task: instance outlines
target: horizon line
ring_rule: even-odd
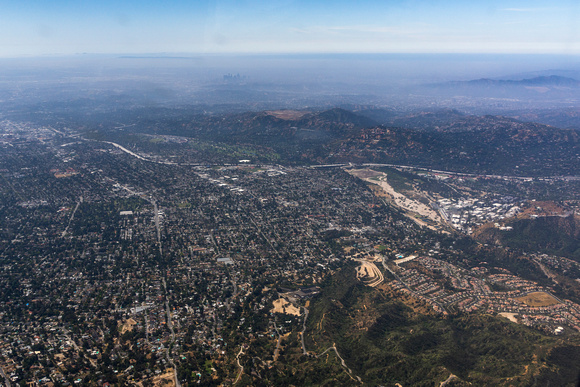
[[[504,51],[492,52],[485,51],[479,52],[462,52],[452,51],[432,52],[428,51],[422,52],[419,51],[415,52],[397,51],[389,52],[359,52],[355,51],[349,52],[340,51],[332,52],[327,52],[323,51],[317,52],[310,51],[298,52],[251,52],[157,52],[123,53],[89,52],[70,53],[26,54],[10,56],[4,56],[0,55],[0,60],[5,59],[39,59],[98,56],[105,57],[113,57],[121,59],[181,59],[185,60],[194,59],[199,59],[204,57],[251,56],[322,56],[379,56],[398,55],[417,56],[424,55],[433,56],[446,55],[469,56],[551,56],[574,57],[580,57],[580,52],[502,52]]]

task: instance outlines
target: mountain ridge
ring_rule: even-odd
[[[466,81],[450,81],[439,85],[464,86],[543,86],[555,86],[578,87],[580,86],[580,81],[573,78],[556,75],[547,75],[545,76],[540,76],[518,80],[507,80],[499,79],[483,78]]]

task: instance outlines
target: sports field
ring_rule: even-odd
[[[554,305],[560,303],[556,298],[545,292],[534,292],[524,296],[516,298],[518,300],[524,303],[528,306],[533,307],[541,307]]]

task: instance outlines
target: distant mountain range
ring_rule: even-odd
[[[455,81],[426,85],[420,89],[428,93],[440,93],[441,95],[461,93],[473,97],[533,98],[547,94],[557,96],[564,99],[572,96],[576,96],[580,90],[580,81],[574,78],[555,75],[544,75],[535,77],[517,80],[509,79],[494,79],[484,78],[466,81]]]
[[[465,85],[470,86],[514,86],[518,87],[521,86],[536,87],[541,86],[576,87],[580,87],[580,81],[572,78],[553,75],[549,76],[540,76],[528,79],[516,80],[497,80],[485,78],[470,81],[448,82],[448,84],[461,86]]]

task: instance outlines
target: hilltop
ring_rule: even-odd
[[[505,223],[512,229],[507,230],[501,230],[497,228],[488,227],[481,230],[473,236],[484,243],[494,243],[524,250],[530,252],[541,252],[563,256],[580,261],[580,217],[571,214],[567,216],[545,216],[522,219],[516,219]]]
[[[389,163],[477,174],[502,174],[524,176],[575,175],[580,168],[580,131],[572,129],[562,129],[532,122],[525,122],[507,117],[491,115],[480,116],[464,114],[455,110],[423,111],[400,116],[389,123],[381,125],[371,118],[345,109],[334,108],[320,111],[296,110],[280,110],[224,114],[200,114],[194,111],[189,113],[163,109],[138,114],[134,112],[130,121],[121,126],[111,123],[109,127],[85,125],[92,134],[105,133],[109,136],[145,135],[172,135],[209,143],[254,148],[256,154],[275,153],[278,159],[294,164],[361,163]]]
[[[455,171],[491,174],[509,174],[533,176],[555,174],[561,175],[574,174],[580,169],[580,164],[577,157],[580,147],[580,136],[578,131],[561,129],[540,124],[523,122],[499,116],[465,116],[457,115],[435,125],[422,124],[416,121],[429,121],[426,114],[409,118],[404,127],[387,127],[383,126],[363,129],[354,136],[341,140],[329,161],[373,162],[411,165]]]

